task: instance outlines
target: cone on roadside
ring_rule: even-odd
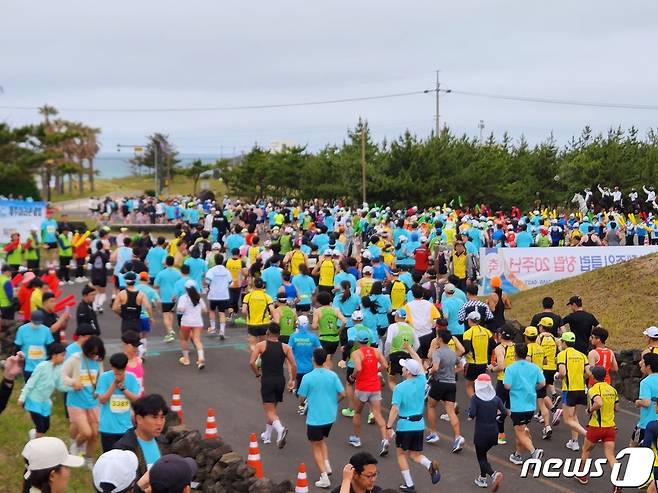
[[[259,478],[263,478],[263,466],[259,450],[256,434],[252,433],[250,437],[249,451],[248,453],[247,464],[255,469],[255,477]]]
[[[299,467],[298,472],[295,489],[295,493],[308,493],[309,491],[307,476],[306,471],[305,463],[301,463]]]
[[[215,413],[212,408],[208,408],[206,424],[204,439],[218,438],[219,436],[216,424]]]
[[[180,387],[174,387],[172,394],[171,407],[170,406],[171,411],[177,413],[179,420],[182,425],[183,421],[183,415],[181,401],[181,394]]]

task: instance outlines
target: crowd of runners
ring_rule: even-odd
[[[438,451],[426,446],[438,443],[437,420],[449,421],[453,434],[451,452],[458,455],[467,444],[460,429],[473,426],[476,458],[464,457],[464,467],[478,466],[474,485],[496,491],[504,479],[501,471],[494,469],[486,454],[495,446],[507,446],[510,462],[520,466],[528,458],[542,459],[541,442],[553,438],[556,425],[570,429],[565,447],[586,460],[599,442],[611,468],[615,462],[615,444],[627,444],[626,437],[616,439],[617,392],[610,384],[610,375],[619,369],[613,352],[605,346],[609,335],[576,294],[567,301],[545,298],[536,315],[520,330],[504,318],[510,302],[497,277],[492,280],[493,293],[486,299],[478,297],[478,253],[481,246],[639,245],[658,242],[658,223],[650,212],[624,215],[612,204],[609,211],[585,214],[544,210],[495,212],[482,205],[474,209],[364,207],[355,210],[336,204],[265,203],[251,204],[180,197],[163,203],[148,198],[125,199],[116,210],[133,222],[167,222],[174,226],[167,235],[154,237],[143,229],[132,235],[125,226],[112,230],[97,198],[90,207],[101,222],[94,232],[75,231],[68,221],[49,218],[27,238],[12,234],[0,275],[0,305],[4,331],[18,322],[14,356],[7,359],[0,402],[5,405],[15,377],[22,373],[25,383],[17,400],[34,422],[24,454],[31,470],[30,455],[45,449],[54,391],[64,392],[71,444],[50,467],[85,464],[99,474],[113,461],[134,461],[132,456],[117,457],[116,450],[129,450],[136,458],[134,484],[152,465],[155,472],[177,458],[161,457],[157,440],[169,408],[161,396],[144,392],[145,359],[149,337],[180,344],[180,366],[205,370],[204,338],[224,340],[228,327],[246,327],[251,353],[248,364],[260,383],[265,422],[261,442],[285,448],[288,430],[276,411],[288,391],[298,399],[318,473],[317,488],[331,488],[330,440],[344,440],[357,449],[362,447],[363,422],[372,423],[381,440],[378,455],[385,458],[393,448],[402,478],[399,491],[415,492],[412,466],[440,482]],[[649,327],[644,333],[648,341],[640,365],[644,376],[636,403],[641,415],[631,443],[654,448],[658,415],[658,327]],[[340,492],[373,490],[375,457],[363,452],[345,470]],[[107,306],[120,317],[122,352],[106,355],[102,334]],[[338,438],[330,432],[338,415],[352,420],[353,434]],[[73,300],[62,295],[62,285],[79,283],[80,296]],[[463,386],[470,401],[466,410],[456,405],[457,386]],[[553,304],[568,305],[570,313],[561,318]],[[381,403],[390,392],[390,411],[386,414]],[[154,335],[152,328],[161,322],[165,333]],[[96,462],[98,442],[105,454]],[[184,463],[169,468],[187,471]],[[578,476],[579,483],[587,484],[588,476]],[[45,482],[62,480],[48,474]]]

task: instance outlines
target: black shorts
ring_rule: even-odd
[[[329,436],[333,423],[328,424],[316,426],[312,425],[307,425],[307,436],[308,440],[312,442],[316,442],[321,441]]]
[[[91,284],[94,286],[104,288],[107,286],[107,276],[95,276],[92,274],[91,280]]]
[[[309,302],[309,304],[299,304],[299,303],[295,305],[297,312],[306,312],[310,311],[311,306]]]
[[[514,426],[518,426],[525,425],[529,424],[532,420],[534,415],[534,411],[527,412],[511,412],[511,419]]]
[[[434,330],[432,333],[424,335],[419,337],[419,348],[417,352],[421,359],[428,359],[428,352],[432,341],[435,337]]]
[[[469,381],[475,381],[479,375],[486,373],[487,365],[485,364],[476,364],[468,363],[466,366],[464,374],[465,374],[465,379]]]
[[[51,250],[53,249],[57,249],[58,247],[58,246],[57,242],[47,242],[49,243],[45,243]]]
[[[256,337],[260,337],[265,336],[269,327],[269,324],[264,324],[262,325],[247,325],[247,331],[250,336]]]
[[[323,349],[327,352],[328,355],[332,355],[335,354],[338,347],[339,343],[338,341],[330,341],[320,340],[321,345]]]
[[[429,392],[429,397],[436,401],[453,402],[453,404],[456,400],[456,390],[457,388],[456,383],[444,382],[436,381],[432,381]]]
[[[35,426],[36,433],[44,434],[48,432],[50,425],[50,416],[44,416],[38,413],[30,411],[30,415],[33,422]]]
[[[550,370],[544,369],[543,372],[546,384],[546,386],[550,385],[554,385],[554,380],[555,374],[557,370]]]
[[[576,405],[580,405],[587,406],[587,396],[585,390],[581,391],[563,391],[563,402],[566,406],[575,407]]]
[[[261,379],[261,397],[263,403],[278,403],[283,401],[283,397],[285,390],[285,379]]]
[[[161,308],[163,313],[172,312],[174,308],[174,303],[172,302],[162,302],[161,304]]]
[[[545,384],[542,388],[536,390],[536,393],[537,399],[542,399],[547,396],[547,388]]]
[[[397,431],[395,435],[395,439],[396,447],[401,449],[405,451],[417,451],[419,452],[423,450],[423,443],[424,439],[423,434],[423,430],[416,431]]]
[[[397,351],[389,355],[389,366],[388,371],[389,375],[402,375],[402,368],[400,364],[400,360],[404,359],[408,359],[410,357],[409,353],[402,351]]]
[[[231,302],[229,299],[223,300],[217,300],[209,299],[209,309],[212,311],[216,311],[223,312],[232,307]]]
[[[235,313],[239,310],[239,306],[242,296],[242,288],[240,287],[237,288],[229,287],[229,297],[228,304],[227,308],[232,308]]]

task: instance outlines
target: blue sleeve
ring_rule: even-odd
[[[111,379],[113,379],[112,375],[110,379],[107,375],[107,373],[103,373],[100,377],[98,381],[96,392],[98,394],[104,394],[109,388]]]
[[[396,405],[399,407],[401,400],[401,395],[400,397],[401,392],[398,384],[393,392],[392,399],[391,398],[392,405]]]
[[[656,438],[658,438],[658,421],[651,421],[647,426],[645,430],[644,437],[640,445],[643,447],[651,447],[656,442]]]
[[[307,397],[308,389],[307,380],[306,378],[302,378],[300,386],[298,390],[298,395],[303,397]]]
[[[509,371],[513,368],[510,366],[505,369],[503,384],[506,385],[512,385],[513,379],[513,375],[514,371]]]
[[[14,343],[17,346],[22,346],[24,345],[23,336],[24,331],[20,329],[22,329],[22,327],[19,327],[19,328],[16,335]]]
[[[536,383],[538,384],[546,381],[542,371],[537,368],[537,373],[536,371],[537,376],[537,380]]]
[[[128,391],[134,394],[139,395],[141,391],[141,387],[138,380],[137,379],[132,373],[126,373],[126,387]]]
[[[13,286],[10,281],[7,281],[4,286],[4,290],[6,295],[9,300],[13,300],[14,294]]]
[[[314,334],[313,342],[313,346],[314,348],[321,347],[321,343],[318,337]]]
[[[344,387],[342,383],[336,374],[334,374],[334,379],[336,387],[336,392],[339,393],[344,392]]]
[[[50,329],[46,327],[47,333],[46,341],[46,345],[49,345],[55,342],[51,331]]]

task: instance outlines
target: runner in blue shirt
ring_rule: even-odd
[[[297,291],[298,301],[296,308],[298,312],[306,312],[310,311],[312,297],[316,287],[314,279],[309,274],[308,266],[302,265],[299,267],[300,273],[292,277],[292,283],[296,290]]]
[[[200,253],[198,247],[193,247],[190,251],[190,257],[185,260],[184,265],[188,265],[190,269],[190,278],[194,280],[197,286],[203,286],[203,279],[208,269],[206,261],[200,257]]]
[[[165,267],[165,260],[167,256],[167,252],[164,248],[165,241],[166,241],[164,237],[158,237],[156,245],[149,250],[145,258],[146,265],[147,265],[151,283],[153,283],[155,278]]]
[[[47,347],[55,341],[50,330],[47,326],[43,325],[44,315],[41,310],[36,310],[31,313],[31,321],[20,326],[17,331],[14,343],[18,351],[22,351],[25,356],[24,372],[23,372],[25,381],[27,381],[38,364],[47,359]]]
[[[296,324],[297,330],[290,336],[288,344],[291,348],[297,364],[297,372],[295,389],[299,389],[303,376],[312,371],[313,367],[312,362],[312,355],[314,349],[321,346],[318,336],[310,330],[309,320],[307,316],[302,315],[297,318]],[[302,408],[299,413],[302,414]]]
[[[175,287],[177,282],[181,279],[182,276],[179,270],[173,267],[174,263],[174,256],[167,256],[165,259],[165,268],[156,275],[154,282],[155,287],[159,289],[163,318],[166,334],[164,340],[166,342],[173,342],[175,339],[175,333],[173,329],[173,311],[176,295]]]
[[[278,292],[283,283],[282,278],[282,274],[283,270],[279,267],[280,257],[276,254],[269,258],[270,266],[262,271],[261,277],[265,284],[266,293],[273,299],[277,298]]]
[[[123,436],[128,429],[132,428],[131,404],[140,396],[140,385],[137,379],[132,373],[126,372],[126,367],[128,363],[128,357],[123,353],[116,353],[111,356],[109,361],[111,370],[105,372],[100,375],[96,389],[101,406],[100,413],[99,428],[103,453],[111,450],[116,442]]]

